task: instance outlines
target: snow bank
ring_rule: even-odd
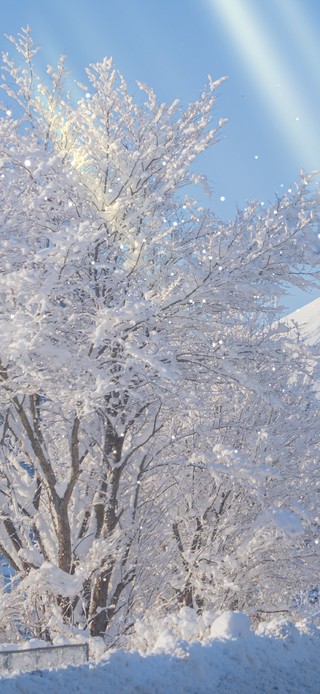
[[[148,654],[137,650],[128,652],[117,650],[110,652],[99,663],[63,670],[20,674],[0,680],[0,694],[43,694],[56,694],[61,690],[66,690],[70,693],[99,691],[99,694],[208,694],[272,694],[303,694],[320,694],[319,629],[304,622],[296,626],[280,619],[259,626],[256,633],[252,630],[249,619],[241,613],[206,614],[207,625],[196,626],[198,621],[190,610],[180,614],[171,629],[165,625],[162,631],[150,625],[145,625],[151,641],[148,645]],[[184,631],[194,636],[197,628],[210,630],[210,637],[201,642],[179,638],[179,632]],[[142,623],[138,628],[137,643],[142,640]]]

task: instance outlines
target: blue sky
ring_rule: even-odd
[[[12,0],[2,7],[1,17],[0,48],[6,50],[8,45],[3,33],[16,35],[22,26],[30,25],[35,39],[43,47],[41,56],[44,63],[54,63],[59,54],[66,53],[73,78],[84,79],[83,69],[88,64],[110,55],[135,92],[136,78],[154,88],[160,100],[170,101],[178,97],[184,103],[196,98],[206,81],[209,72],[215,79],[226,74],[230,79],[220,87],[215,116],[229,118],[219,142],[199,160],[197,168],[208,177],[213,190],[212,200],[208,202],[224,218],[233,216],[237,206],[244,208],[248,200],[272,201],[277,191],[279,195],[298,179],[300,167],[309,171],[320,168],[320,129],[318,124],[320,108],[320,44],[318,39],[320,27],[320,4],[318,0],[112,0]],[[291,310],[318,296],[296,293],[284,301]]]

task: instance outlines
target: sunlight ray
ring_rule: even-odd
[[[317,166],[315,159],[315,143],[318,139],[318,128],[313,114],[305,101],[302,88],[295,80],[291,69],[286,63],[285,56],[281,53],[269,34],[265,31],[262,21],[243,0],[204,0],[206,5],[216,20],[218,15],[223,22],[233,43],[234,48],[238,51],[251,77],[256,83],[261,97],[275,122],[281,130],[282,136],[287,145],[299,161],[299,165],[309,170]]]
[[[295,47],[310,72],[313,81],[320,85],[320,74],[317,68],[320,61],[320,47],[318,37],[314,28],[309,20],[307,13],[295,0],[283,0],[280,2],[273,0],[276,9],[283,17],[295,42]]]

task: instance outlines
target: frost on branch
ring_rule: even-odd
[[[305,177],[294,192],[264,211],[255,203],[229,223],[220,222],[210,210],[203,210],[181,189],[196,180],[191,162],[214,141],[222,122],[214,125],[215,83],[184,111],[177,102],[159,105],[151,89],[139,85],[147,95],[146,103],[135,102],[109,58],[89,68],[83,97],[75,105],[64,89],[64,60],[39,78],[32,64],[34,49],[28,29],[14,43],[26,66],[3,55],[3,107],[0,123],[1,228],[0,325],[0,553],[14,577],[3,599],[4,616],[19,603],[21,611],[15,620],[40,638],[53,639],[53,628],[87,629],[113,643],[124,637],[147,607],[164,612],[184,605],[196,609],[255,609],[274,595],[289,596],[293,582],[305,585],[313,579],[317,558],[315,545],[309,550],[318,523],[314,498],[304,479],[315,481],[318,440],[313,378],[316,356],[292,337],[288,328],[277,321],[277,298],[289,283],[300,287],[306,263],[310,267],[309,284],[319,282],[317,226],[319,221],[319,201]],[[303,531],[297,537],[273,521],[298,514]],[[287,564],[292,561],[292,577],[288,577]]]

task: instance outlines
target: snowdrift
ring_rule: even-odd
[[[126,652],[122,650],[109,651],[100,662],[74,668],[19,674],[0,679],[1,694],[44,694],[56,694],[64,689],[71,694],[75,692],[98,692],[102,694],[201,694],[268,694],[272,692],[294,694],[320,694],[319,629],[303,620],[295,626],[279,618],[267,623],[261,623],[254,633],[248,617],[241,613],[229,612],[213,615],[209,625],[210,637],[200,642],[180,638],[179,632],[192,637],[196,621],[191,612],[181,612],[174,628],[153,629],[147,626],[144,633],[141,624],[137,636],[137,643],[141,644],[145,638],[145,649]]]

